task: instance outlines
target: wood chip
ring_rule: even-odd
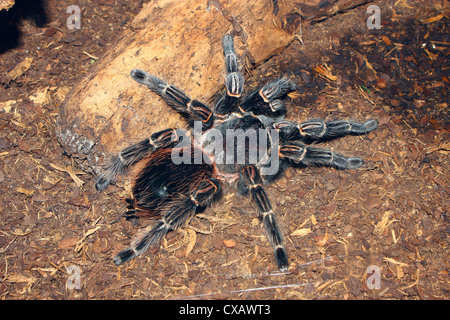
[[[78,238],[69,238],[61,240],[57,248],[58,249],[66,249],[68,248],[76,245],[78,241]]]
[[[373,232],[375,235],[379,235],[383,234],[384,230],[392,223],[397,221],[399,221],[394,219],[390,220],[393,214],[392,211],[386,211],[383,215],[383,216],[380,222],[378,222],[373,231]]]
[[[33,195],[34,191],[35,190],[30,190],[20,187],[19,186],[16,190],[17,192],[27,195],[28,197],[32,195]]]
[[[234,248],[236,246],[236,242],[234,240],[230,239],[231,240],[224,240],[223,242],[227,248]]]
[[[49,86],[46,87],[41,89],[29,96],[29,99],[35,103],[35,104],[39,104],[44,105],[49,103],[50,101],[50,95]]]
[[[424,23],[431,23],[441,20],[444,16],[443,14],[439,14],[439,15],[433,17],[427,18],[429,19],[424,20]]]
[[[329,236],[330,235],[326,232],[322,239],[317,240],[316,243],[317,246],[321,247],[325,246],[326,242],[327,243]]]
[[[316,66],[314,70],[319,76],[326,80],[333,81],[333,82],[337,80],[339,78],[331,73],[332,69],[332,68],[326,64],[324,64],[322,65]]]
[[[15,80],[20,76],[26,72],[30,67],[33,61],[33,58],[29,57],[26,57],[22,62],[17,65],[6,75],[6,79],[10,79],[8,80],[13,81]]]
[[[392,44],[392,43],[389,38],[385,35],[382,36],[382,40],[387,46],[391,46]]]
[[[97,227],[91,229],[86,232],[83,236],[77,243],[75,250],[77,253],[82,248],[84,240],[88,237],[94,233],[99,229],[101,228],[101,226],[97,226]]]
[[[37,279],[31,276],[26,276],[19,274],[11,274],[7,276],[6,281],[14,283],[30,283],[28,284],[34,283]]]
[[[208,220],[209,221],[215,223],[232,225],[237,223],[237,221],[232,219],[227,219],[219,218],[214,216],[203,214],[198,214],[197,217]]]
[[[307,235],[313,231],[309,228],[302,228],[300,229],[299,229],[291,233],[292,236],[296,236],[303,237]]]

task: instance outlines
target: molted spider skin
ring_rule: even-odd
[[[145,161],[145,165],[135,179],[132,189],[132,197],[128,200],[126,218],[133,221],[147,216],[158,220],[142,230],[130,246],[115,256],[114,263],[120,265],[144,253],[150,246],[155,245],[169,232],[181,226],[193,216],[221,200],[224,186],[236,189],[240,195],[249,196],[265,230],[267,239],[273,248],[276,264],[280,270],[287,270],[289,261],[283,240],[283,236],[272,205],[264,186],[281,176],[287,167],[326,166],[342,169],[354,169],[364,165],[360,157],[346,157],[333,151],[308,145],[314,142],[320,142],[348,135],[361,135],[375,130],[379,124],[375,119],[361,123],[351,120],[337,120],[327,121],[315,119],[297,123],[284,119],[286,107],[283,101],[287,94],[296,89],[296,85],[285,78],[274,80],[248,94],[244,94],[244,78],[240,70],[232,36],[225,35],[222,42],[225,65],[225,91],[215,104],[214,110],[202,103],[189,97],[182,91],[160,79],[141,70],[131,70],[131,77],[138,82],[145,85],[185,118],[189,125],[189,131],[185,132],[172,128],[155,133],[150,137],[124,149],[110,161],[98,177],[95,185],[98,191],[104,189],[131,166],[140,161]],[[270,170],[275,161],[275,170]],[[198,134],[199,125],[202,132]]]

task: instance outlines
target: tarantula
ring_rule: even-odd
[[[326,121],[318,119],[297,123],[284,119],[286,109],[283,98],[297,87],[286,78],[277,79],[243,96],[244,78],[240,70],[232,36],[225,35],[222,43],[226,70],[225,81],[226,91],[220,96],[213,109],[198,101],[190,98],[183,92],[159,78],[137,69],[131,71],[131,77],[138,82],[145,85],[185,118],[189,125],[189,130],[168,129],[155,133],[148,138],[124,149],[110,161],[96,180],[96,190],[103,190],[130,166],[145,159],[146,163],[134,181],[131,199],[127,199],[128,206],[127,219],[136,219],[142,217],[153,217],[158,219],[156,223],[145,228],[130,246],[115,256],[114,263],[120,265],[143,253],[151,246],[159,242],[168,232],[176,229],[196,214],[203,211],[221,199],[225,184],[234,188],[242,195],[249,195],[264,226],[268,240],[272,246],[278,268],[285,271],[288,267],[288,258],[283,242],[283,237],[269,198],[264,187],[281,175],[288,166],[329,166],[339,169],[359,168],[364,162],[360,157],[347,157],[329,150],[310,146],[310,142],[319,142],[346,135],[363,135],[377,128],[379,122],[372,120],[360,123],[349,120]]]

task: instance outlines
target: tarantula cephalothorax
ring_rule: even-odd
[[[135,179],[131,199],[127,199],[128,207],[127,218],[157,217],[156,224],[145,227],[129,248],[118,253],[114,259],[115,264],[119,265],[145,252],[150,246],[159,242],[166,233],[179,227],[190,218],[220,200],[225,185],[235,188],[240,194],[249,195],[264,226],[268,240],[273,247],[278,268],[284,271],[288,266],[288,259],[283,242],[283,237],[270,201],[263,186],[280,176],[289,165],[306,166],[324,165],[342,169],[359,168],[364,161],[357,157],[346,157],[328,150],[310,146],[311,142],[318,142],[346,135],[361,135],[374,130],[379,123],[374,119],[362,123],[346,120],[325,121],[316,119],[297,124],[283,119],[287,109],[281,99],[296,87],[293,83],[284,78],[273,81],[246,95],[242,95],[244,88],[244,79],[240,71],[232,37],[227,34],[223,39],[223,51],[226,69],[226,91],[216,103],[213,110],[197,100],[193,100],[180,90],[158,78],[140,70],[131,70],[131,78],[147,86],[188,121],[190,130],[168,129],[155,133],[149,138],[123,149],[105,168],[96,180],[96,189],[103,190],[125,169],[145,158],[146,164]]]

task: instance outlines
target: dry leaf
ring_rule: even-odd
[[[381,116],[378,119],[379,122],[379,126],[385,125],[386,124],[390,122],[388,121],[390,121],[392,117],[390,115],[386,114]]]
[[[291,233],[292,236],[298,236],[302,237],[307,235],[313,231],[309,228],[302,228],[300,229],[299,229]]]

